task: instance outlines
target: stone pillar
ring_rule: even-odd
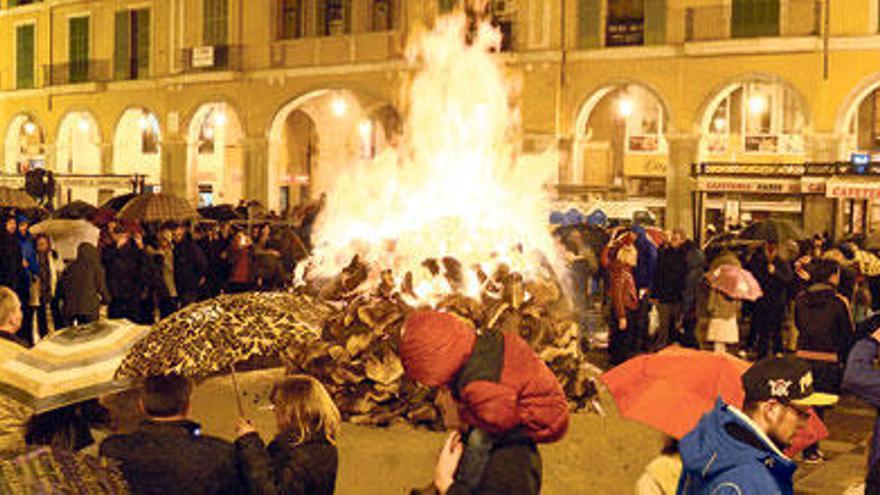
[[[188,154],[187,143],[182,140],[172,140],[168,141],[163,141],[161,145],[161,186],[163,192],[186,198],[197,205],[197,190],[194,184],[190,188],[189,179],[189,175],[187,163],[188,159]]]
[[[843,230],[843,223],[842,208],[835,209],[835,203],[841,200],[826,198],[824,194],[819,195],[806,195],[803,199],[803,230],[805,235],[827,232],[836,238]],[[811,160],[815,162],[833,162],[839,160],[841,147],[843,140],[840,136],[832,134],[817,134],[811,137],[810,147]]]
[[[264,137],[247,137],[242,143],[244,150],[244,172],[245,182],[243,190],[245,198],[259,201],[269,210],[277,210],[278,205],[267,205],[269,187],[276,187],[272,184],[268,184],[268,140]]]
[[[692,194],[694,187],[691,172],[692,164],[698,160],[699,137],[694,135],[669,135],[667,139],[669,150],[669,163],[667,168],[666,185],[666,198],[667,202],[665,228],[682,228],[692,236],[694,235]]]
[[[115,173],[113,166],[113,145],[110,143],[102,143],[99,145],[100,149],[100,172],[103,174],[111,174]]]

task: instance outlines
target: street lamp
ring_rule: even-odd
[[[617,109],[620,116],[624,118],[629,118],[632,114],[634,109],[634,105],[632,100],[628,98],[623,98],[618,101],[617,105]]]
[[[766,98],[762,95],[754,95],[749,98],[748,103],[749,112],[754,115],[758,115],[764,113],[767,108],[767,102]]]
[[[331,102],[331,110],[336,117],[343,117],[346,113],[348,109],[348,104],[345,99],[341,96],[336,96]]]
[[[727,126],[727,122],[725,118],[723,117],[716,117],[713,122],[713,129],[717,132],[721,132],[725,130]]]
[[[26,134],[29,135],[33,135],[36,131],[36,126],[32,121],[28,121],[26,122],[25,122],[23,127]]]

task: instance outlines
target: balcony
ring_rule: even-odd
[[[45,86],[56,86],[96,82],[108,82],[111,78],[111,63],[107,60],[87,60],[83,61],[43,66],[43,80]]]
[[[401,58],[404,37],[396,31],[386,31],[353,35],[317,37],[307,37],[290,40],[278,40],[271,45],[271,67],[301,67],[321,65],[337,65],[357,63],[379,62]]]
[[[34,4],[43,2],[40,0],[9,0],[7,4],[8,8],[12,8],[22,6]]]
[[[684,14],[684,33],[686,42],[712,41],[760,37],[799,37],[816,36],[821,33],[822,0],[793,0],[780,3],[779,12],[756,12],[754,20],[749,18],[748,12],[741,14],[742,19],[734,19],[735,14],[730,4],[686,8]]]
[[[185,73],[197,73],[227,71],[239,71],[243,70],[243,58],[244,47],[240,45],[218,45],[216,46],[207,46],[187,48],[183,49],[181,53],[181,65]]]

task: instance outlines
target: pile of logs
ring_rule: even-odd
[[[356,258],[335,279],[307,289],[340,309],[324,324],[323,339],[308,346],[291,346],[283,356],[289,371],[312,374],[323,382],[348,421],[358,424],[383,425],[402,419],[415,423],[439,427],[441,419],[434,403],[435,392],[406,378],[397,350],[398,339],[406,316],[415,309],[408,301],[416,301],[410,274],[398,287],[389,271],[382,272],[372,290],[363,289],[370,277],[370,268]],[[556,374],[569,398],[573,409],[583,408],[596,393],[595,382],[588,376],[587,367],[580,356],[578,333],[571,304],[555,281],[548,278],[525,280],[522,275],[501,264],[491,276],[477,271],[482,290],[479,298],[468,297],[458,290],[462,285],[462,267],[454,258],[428,260],[423,264],[434,276],[445,277],[454,290],[436,304],[436,309],[451,312],[469,321],[480,331],[516,332],[526,340]]]

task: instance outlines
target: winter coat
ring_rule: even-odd
[[[520,433],[512,433],[495,439],[480,481],[472,492],[457,482],[453,483],[447,492],[448,495],[486,494],[535,495],[541,494],[542,474],[542,460],[536,445],[528,438]]]
[[[718,290],[710,288],[707,305],[707,311],[709,318],[713,319],[726,320],[735,319],[739,316],[741,307],[741,302],[727,296]]]
[[[111,298],[106,284],[105,273],[100,261],[97,248],[87,243],[81,243],[78,247],[76,260],[67,266],[62,273],[58,284],[57,295],[61,302],[61,312],[67,319],[79,315],[91,316],[97,318],[101,301],[108,303]]]
[[[294,435],[289,432],[282,432],[266,448],[257,433],[251,433],[235,440],[236,455],[250,495],[330,495],[334,493],[338,467],[338,453],[336,447],[323,438],[315,437],[299,445],[295,445]]]
[[[676,248],[669,245],[665,245],[659,250],[653,284],[652,297],[660,302],[669,304],[682,302],[687,282],[689,269],[688,264],[688,250],[683,246]]]
[[[790,299],[791,286],[793,279],[793,273],[790,265],[778,257],[773,260],[774,274],[769,272],[769,262],[763,250],[759,250],[752,257],[746,267],[754,276],[762,289],[763,295],[754,302],[755,314],[759,314],[769,311],[777,311],[783,313]]]
[[[147,268],[147,260],[144,252],[131,241],[120,247],[113,245],[107,246],[100,253],[106,276],[106,283],[112,299],[118,301],[129,301],[138,300],[144,288],[144,272]]]
[[[179,294],[196,293],[200,290],[200,280],[206,275],[208,267],[206,258],[201,248],[187,234],[181,242],[176,244],[174,248],[174,269],[175,285]]]
[[[23,287],[23,282],[26,278],[26,274],[22,262],[23,258],[20,244],[16,235],[10,234],[4,229],[0,229],[0,285],[8,287],[20,295],[28,293],[27,287]]]
[[[696,428],[681,439],[679,446],[683,467],[677,494],[682,495],[793,495],[792,477],[797,467],[793,461],[787,458],[755,424],[741,412],[726,404],[719,398],[713,411],[703,416]]]
[[[706,262],[705,255],[693,241],[687,240],[683,246],[686,251],[686,264],[687,270],[685,280],[684,289],[682,295],[683,311],[686,317],[695,313],[700,286],[703,282],[703,278]]]
[[[877,415],[874,423],[871,448],[869,454],[869,466],[876,466],[880,460],[880,371],[875,366],[880,346],[875,339],[870,337],[861,340],[852,347],[848,359],[843,379],[843,389],[857,396],[877,409]]]
[[[655,458],[649,463],[641,477],[637,480],[635,493],[638,495],[672,495],[676,493],[678,483],[682,470],[682,464],[680,456],[676,454],[674,455],[661,455]]]
[[[202,435],[198,424],[187,420],[168,422],[159,422],[147,420],[134,433],[110,436],[100,445],[100,455],[118,461],[120,469],[134,494],[178,495],[203,494],[229,494],[244,493],[238,473],[233,446],[227,442],[217,438]]]
[[[633,269],[633,273],[637,291],[644,289],[651,291],[654,280],[654,274],[657,267],[658,252],[656,247],[652,241],[648,238],[646,233],[643,228],[637,226],[632,229],[636,235],[635,244],[638,255],[638,260],[636,265]]]
[[[0,394],[0,458],[11,454],[23,452],[25,448],[25,437],[26,425],[34,411],[5,394]],[[24,343],[19,340],[16,335],[0,332],[0,363],[10,360],[27,350]]]
[[[26,269],[27,275],[36,276],[39,274],[37,256],[35,244],[33,237],[29,233],[24,235],[19,234],[18,232],[17,237],[21,251],[23,260],[27,261],[28,265]]]
[[[632,268],[625,264],[615,260],[611,262],[609,275],[611,289],[610,294],[614,316],[619,319],[626,318],[627,311],[632,311],[638,308],[638,296],[636,290],[636,286]]]
[[[53,298],[56,293],[59,279],[64,269],[64,262],[55,250],[51,250],[46,254],[49,270],[49,293]],[[34,278],[35,289],[31,289],[30,306],[41,306],[40,293],[41,287],[37,284],[38,278]]]
[[[795,307],[795,324],[799,332],[798,337],[798,350],[827,354],[828,360],[844,363],[854,336],[854,325],[850,311],[849,305],[845,298],[837,293],[833,286],[826,284],[814,284],[797,297]],[[805,356],[808,360],[812,358]]]
[[[553,442],[562,438],[567,430],[569,419],[567,399],[554,374],[521,337],[513,333],[487,332],[477,337],[474,330],[453,315],[431,310],[422,310],[409,315],[400,343],[401,360],[408,376],[418,382],[430,386],[448,385],[457,399],[460,417],[464,423],[494,435],[504,434],[519,428],[535,442]]]
[[[243,284],[248,284],[253,283],[255,274],[254,263],[255,265],[254,254],[254,249],[252,245],[245,247],[235,245],[231,245],[227,252],[227,259],[230,267],[229,276],[229,282]]]

